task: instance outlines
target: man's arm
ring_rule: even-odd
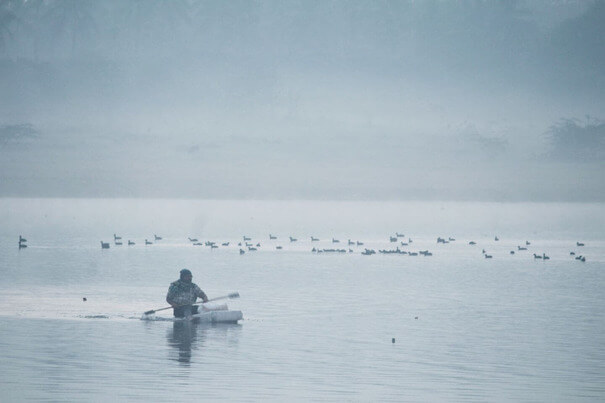
[[[175,287],[171,285],[169,288],[166,298],[167,303],[171,305],[174,309],[175,308],[178,306],[173,300],[175,291]]]
[[[208,299],[205,293],[198,287],[196,287],[196,296],[202,299],[203,302],[208,302]]]

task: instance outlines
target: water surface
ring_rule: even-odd
[[[594,401],[605,399],[605,317],[604,312],[605,206],[597,204],[394,203],[134,200],[0,199],[2,227],[0,231],[0,395],[3,400],[67,401],[225,399],[244,401],[276,400],[447,401]],[[192,270],[195,281],[212,297],[239,291],[241,299],[228,301],[230,308],[243,310],[245,319],[237,325],[212,325],[139,320],[143,311],[165,306],[166,289],[184,266]],[[365,248],[386,249],[398,246],[405,251],[430,250],[434,256],[360,255]],[[348,248],[347,239],[364,242],[350,253],[312,253],[311,248]],[[230,243],[229,247],[192,246],[187,237]],[[246,234],[260,250],[240,255],[238,244]],[[136,242],[136,246],[114,246],[113,233]],[[27,249],[16,248],[19,234],[29,239]],[[164,239],[146,247],[143,240],[156,234]],[[457,239],[447,244],[436,244],[437,236]],[[570,251],[587,256],[585,263],[575,260]],[[388,240],[398,232],[406,234],[395,244]],[[534,259],[532,253],[547,254],[550,260]],[[100,240],[112,243],[109,250],[101,250]],[[526,240],[531,242],[526,252],[517,250]],[[494,258],[484,259],[482,248]],[[157,315],[169,318],[169,310]],[[322,239],[312,243],[311,235]],[[279,236],[269,241],[269,233]]]

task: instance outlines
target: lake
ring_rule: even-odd
[[[163,200],[109,199],[0,199],[0,401],[176,401],[190,399],[250,401],[605,401],[605,205],[596,203],[514,203]],[[242,298],[225,301],[231,309],[242,310],[245,319],[235,325],[141,320],[143,311],[164,307],[167,289],[183,267],[193,271],[193,279],[211,298],[238,291]],[[218,249],[192,245],[188,238],[216,242]],[[432,256],[378,252],[398,249],[402,252],[430,251]],[[27,239],[27,248],[18,249],[19,235]],[[257,251],[249,251],[242,237],[247,236]],[[123,246],[114,244],[114,234],[122,238]],[[109,249],[101,249],[101,241],[111,244]],[[169,319],[168,309],[157,314]],[[361,255],[366,248],[378,253]]]

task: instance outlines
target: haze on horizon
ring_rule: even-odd
[[[0,197],[122,197],[248,199],[441,200],[538,201],[605,201],[605,1],[340,1],[175,1],[0,0]]]

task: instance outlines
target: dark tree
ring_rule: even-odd
[[[593,161],[605,158],[605,123],[587,116],[586,121],[583,122],[577,119],[564,119],[550,127],[546,134],[550,144],[550,150],[549,155],[553,158],[565,161]]]

